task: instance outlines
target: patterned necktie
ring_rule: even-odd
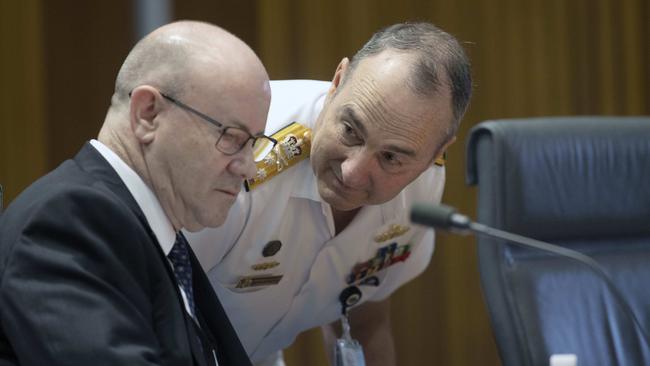
[[[189,250],[187,242],[183,235],[179,232],[176,237],[176,240],[168,256],[169,260],[171,261],[176,278],[185,293],[192,317],[195,317],[195,311],[193,291],[192,280],[192,269],[189,257]]]

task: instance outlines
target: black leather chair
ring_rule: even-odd
[[[590,256],[602,265],[646,331],[650,331],[650,117],[556,117],[482,122],[471,130],[467,147],[467,183],[478,185],[478,222],[573,249]],[[482,288],[502,362],[506,366],[549,365],[549,356],[558,353],[577,354],[579,366],[650,365],[650,350],[645,338],[614,298],[602,280],[586,266],[576,261],[486,238],[478,238],[477,242]]]

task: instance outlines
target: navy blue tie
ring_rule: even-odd
[[[195,311],[192,281],[192,269],[189,256],[189,247],[187,242],[183,235],[179,232],[176,237],[176,240],[168,256],[168,257],[172,264],[176,278],[178,282],[184,291],[193,317],[195,316]]]

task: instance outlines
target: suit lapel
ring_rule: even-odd
[[[191,355],[194,365],[203,366],[208,366],[204,357],[197,332],[194,327],[194,321],[185,309],[184,303],[172,269],[142,211],[126,186],[117,173],[96,149],[87,142],[74,159],[81,169],[96,177],[121,199],[131,210],[146,229],[153,245],[167,273],[165,278],[168,282],[176,295],[176,302],[169,308],[157,309],[162,312],[173,312],[181,316],[176,317],[169,313],[159,315],[164,318],[169,317],[173,319],[165,330],[165,334],[159,336],[168,342],[161,345],[163,359],[174,359],[178,357],[167,353]],[[168,286],[163,286],[159,289],[163,290]],[[185,333],[185,338],[179,335]],[[197,267],[193,262],[193,269]],[[202,273],[200,266],[198,270]],[[228,364],[220,364],[224,366]]]
[[[144,214],[133,197],[130,192],[117,173],[112,167],[104,158],[90,143],[86,143],[75,157],[74,160],[79,166],[83,170],[96,177],[101,184],[105,184],[110,190],[121,198],[122,202],[126,204],[136,215],[143,225],[151,231]]]
[[[191,337],[190,342],[191,349],[195,364],[201,366],[208,366],[208,365],[200,339],[200,333],[201,331],[192,317],[185,310],[185,318],[188,335]],[[211,362],[210,365],[214,365]]]
[[[192,355],[194,365],[203,366],[207,366],[205,358],[203,354],[202,349],[197,331],[195,322],[185,309],[185,305],[174,273],[171,267],[167,262],[167,259],[156,239],[154,234],[151,231],[150,234],[154,241],[159,255],[164,264],[167,274],[167,278],[172,284],[172,288],[176,295],[176,310],[182,314],[184,329],[186,337],[184,337],[184,342],[182,342],[183,350]],[[194,273],[196,268],[192,262],[193,271]],[[174,331],[182,332],[182,329],[177,329]]]
[[[206,366],[206,360],[201,347],[198,334],[193,320],[187,313],[173,272],[161,248],[142,211],[124,183],[110,165],[92,145],[86,143],[74,159],[81,169],[95,176],[121,199],[132,211],[146,229],[167,273],[167,279],[176,293],[176,303],[172,309],[165,309],[169,311],[181,312],[183,316],[184,330],[186,337],[170,336],[177,341],[170,344],[163,344],[162,347],[173,347],[169,349],[163,349],[163,352],[176,352],[192,355],[195,365]],[[252,365],[237,335],[198,261],[190,248],[190,258],[193,271],[193,281],[196,310],[200,313],[202,331],[204,331],[216,350],[219,366],[227,366],[232,365],[243,366]],[[179,327],[179,318],[167,330],[176,333],[183,333],[183,329]]]
[[[190,251],[190,259],[193,270],[193,280],[195,303],[197,314],[202,323],[203,330],[212,342],[217,343],[213,345],[216,350],[217,358],[220,366],[234,365],[241,366],[252,365],[241,343],[208,279],[191,249]]]

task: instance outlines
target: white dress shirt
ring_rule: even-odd
[[[108,147],[97,140],[94,139],[89,142],[107,161],[113,168],[124,183],[131,194],[142,211],[158,242],[165,256],[168,256],[176,240],[176,233],[170,221],[161,206],[159,201],[156,196],[136,172]],[[187,296],[181,285],[177,284],[181,292],[186,310],[188,314],[192,314],[187,300]],[[172,264],[168,261],[169,265],[173,268]]]

